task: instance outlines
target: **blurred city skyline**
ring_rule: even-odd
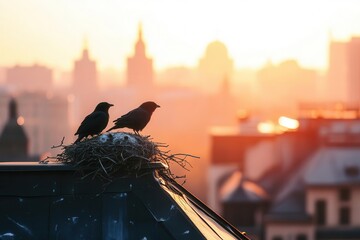
[[[74,134],[83,120],[99,102],[107,101],[115,106],[109,110],[109,129],[113,121],[149,99],[160,105],[141,135],[152,136],[154,141],[169,144],[173,153],[188,153],[201,158],[191,160],[190,172],[174,164],[173,171],[180,176],[187,174],[186,187],[237,227],[261,239],[278,240],[290,238],[299,240],[328,239],[326,234],[339,233],[360,237],[359,199],[360,167],[360,1],[350,0],[317,1],[255,0],[192,1],[156,0],[152,1],[82,0],[49,1],[45,0],[0,0],[0,133],[0,161],[33,161],[56,155],[60,151],[51,147],[60,143],[71,144],[75,139]],[[299,221],[288,224],[293,219],[294,208]],[[278,227],[278,219],[284,219],[284,226]],[[127,132],[131,129],[118,129]]]
[[[236,68],[260,68],[269,61],[279,63],[287,59],[295,59],[304,67],[326,70],[328,63],[328,47],[331,40],[347,41],[353,36],[360,35],[360,26],[356,23],[360,21],[360,10],[358,1],[271,1],[222,1],[206,2],[202,1],[190,2],[162,1],[110,1],[106,3],[99,1],[71,1],[51,2],[39,0],[30,2],[22,0],[0,2],[0,34],[2,38],[0,42],[0,66],[7,67],[18,64],[23,65],[42,64],[57,70],[71,71],[73,60],[77,58],[83,41],[87,39],[92,57],[98,62],[99,70],[112,68],[123,72],[126,67],[126,57],[132,54],[132,45],[136,38],[137,25],[141,22],[143,26],[148,55],[155,58],[154,69],[158,71],[168,67],[177,66],[195,67],[209,42],[219,40],[225,44]]]

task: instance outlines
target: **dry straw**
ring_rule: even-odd
[[[171,154],[167,144],[153,142],[150,136],[143,136],[135,134],[120,132],[114,133],[106,133],[80,142],[76,144],[64,145],[62,140],[60,145],[52,147],[55,148],[61,148],[62,152],[55,157],[49,157],[45,160],[54,160],[58,162],[74,165],[82,174],[82,178],[91,177],[93,178],[98,177],[102,179],[110,181],[115,176],[137,175],[142,173],[147,169],[156,168],[168,177],[173,179],[182,178],[186,176],[177,176],[171,172],[169,165],[173,163],[177,164],[187,171],[191,165],[187,160],[188,157],[199,158],[195,156],[187,154]]]

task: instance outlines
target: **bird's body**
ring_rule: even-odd
[[[154,112],[156,108],[160,107],[160,106],[153,102],[146,102],[142,104],[137,108],[131,111],[117,119],[112,122],[114,122],[114,126],[107,131],[110,131],[119,128],[124,128],[126,127],[131,129],[136,133],[138,134],[138,132],[143,130],[150,120],[153,112]]]
[[[95,109],[92,113],[85,117],[78,129],[75,135],[78,135],[78,139],[73,143],[76,143],[85,137],[95,135],[101,133],[101,131],[105,129],[108,123],[109,119],[109,115],[108,111],[111,106],[113,106],[113,105],[106,102],[102,102],[97,105]]]

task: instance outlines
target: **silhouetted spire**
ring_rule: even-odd
[[[138,29],[138,38],[134,47],[134,55],[128,58],[127,71],[127,77],[128,85],[136,86],[144,88],[152,86],[153,82],[153,73],[152,60],[146,56],[146,50],[145,43],[143,39],[143,35],[142,26],[141,22],[139,22]]]
[[[88,49],[88,40],[86,36],[84,36],[83,43],[83,49]]]
[[[9,121],[16,121],[18,116],[17,110],[17,106],[16,102],[14,98],[12,98],[9,103]]]
[[[142,24],[143,23],[139,22],[138,31],[138,41],[142,41]]]
[[[145,52],[145,44],[143,40],[142,33],[142,25],[140,21],[138,29],[138,38],[135,48],[135,53],[134,55],[140,56],[144,57],[146,55]]]
[[[88,49],[84,49],[83,48],[82,59],[89,59],[89,56]]]
[[[84,37],[83,44],[83,49],[82,58],[85,59],[89,59],[88,45],[88,41],[87,37]]]

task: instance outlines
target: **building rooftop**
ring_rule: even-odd
[[[355,184],[360,184],[360,149],[357,147],[335,147],[324,147],[319,149],[309,160],[309,164],[304,175],[304,180],[306,185],[312,185],[310,186],[319,185],[332,185]]]
[[[304,174],[306,171],[309,162],[305,162],[295,171],[282,180],[284,184],[277,193],[274,198],[269,212],[266,218],[267,221],[278,222],[297,221],[306,222],[310,220],[310,216],[306,213],[305,204],[305,185],[303,179]]]
[[[230,174],[222,185],[220,189],[220,197],[222,202],[257,202],[268,201],[269,197],[265,190],[259,185],[252,181],[245,179],[241,172],[237,171]]]
[[[306,213],[305,204],[305,193],[306,187],[313,186],[317,187],[320,186],[335,186],[360,184],[360,149],[357,147],[341,146],[343,147],[331,146],[325,146],[320,148],[299,167],[287,180],[284,180],[286,183],[276,196],[274,200],[266,220],[277,221],[309,221],[311,220],[310,216]]]
[[[0,232],[1,236],[12,236],[21,239],[70,239],[247,239],[244,235],[216,214],[205,205],[172,179],[161,173],[162,166],[158,164],[149,164],[141,169],[142,171],[132,175],[123,176],[119,175],[110,182],[105,182],[98,179],[82,178],[82,174],[74,167],[66,164],[42,164],[34,163],[0,163]]]

